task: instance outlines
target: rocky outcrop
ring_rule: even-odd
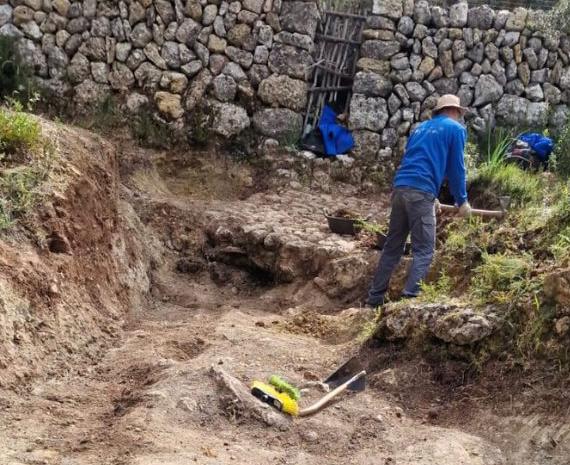
[[[407,306],[400,304],[388,308],[377,332],[379,336],[391,339],[405,339],[421,331],[426,331],[433,336],[445,342],[460,345],[469,345],[486,338],[502,326],[502,320],[492,307],[477,309],[468,306],[456,304],[415,304]]]

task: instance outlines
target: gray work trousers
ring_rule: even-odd
[[[407,237],[411,232],[412,261],[403,293],[404,297],[413,297],[419,294],[421,281],[425,278],[434,254],[436,233],[435,202],[435,197],[431,194],[408,188],[396,188],[392,195],[392,203],[389,230],[377,268],[369,292],[367,303],[372,306],[381,305],[384,301],[384,295],[388,289],[390,279],[394,270],[399,263],[405,247]]]

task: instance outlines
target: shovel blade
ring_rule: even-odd
[[[334,389],[342,384],[364,369],[361,361],[356,356],[348,360],[329,376],[323,383],[328,385],[330,389]],[[363,376],[346,387],[352,391],[365,391],[365,377]]]

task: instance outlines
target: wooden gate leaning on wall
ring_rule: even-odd
[[[334,104],[338,113],[347,112],[350,100],[353,80],[356,68],[366,16],[362,14],[358,14],[325,10],[318,28],[315,43],[315,61],[310,82],[308,99],[303,128],[305,133],[317,126],[325,103]]]

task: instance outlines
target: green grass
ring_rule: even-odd
[[[438,280],[432,283],[421,283],[421,293],[418,299],[422,302],[430,303],[439,302],[446,300],[450,297],[453,290],[453,281],[444,271],[439,276]]]
[[[130,126],[133,136],[141,146],[150,148],[163,149],[168,149],[173,147],[175,143],[174,135],[168,124],[154,118],[151,110],[147,108],[141,108],[131,121]]]
[[[387,226],[372,222],[361,219],[357,219],[355,225],[360,230],[374,234],[383,234],[387,232]]]
[[[21,111],[21,106],[17,104],[9,108],[0,106],[0,231],[8,228],[34,207],[41,195],[41,186],[48,177],[53,165],[53,146],[42,138],[39,122],[31,116]]]
[[[485,187],[497,196],[510,196],[513,202],[521,204],[526,203],[540,199],[543,193],[543,186],[540,178],[536,174],[520,169],[517,165],[492,162],[481,165],[477,171],[476,177],[471,180],[471,184],[477,184]]]
[[[12,156],[27,150],[29,151],[37,149],[41,140],[41,130],[38,122],[27,114],[22,112],[22,108],[20,104],[14,103],[11,108],[0,108],[0,154],[5,158]]]
[[[530,277],[530,273],[533,268],[533,261],[531,256],[527,254],[520,254],[516,255],[503,253],[497,254],[484,253],[482,257],[482,264],[475,269],[472,281],[472,294],[484,303],[510,304],[534,291],[539,283]]]

